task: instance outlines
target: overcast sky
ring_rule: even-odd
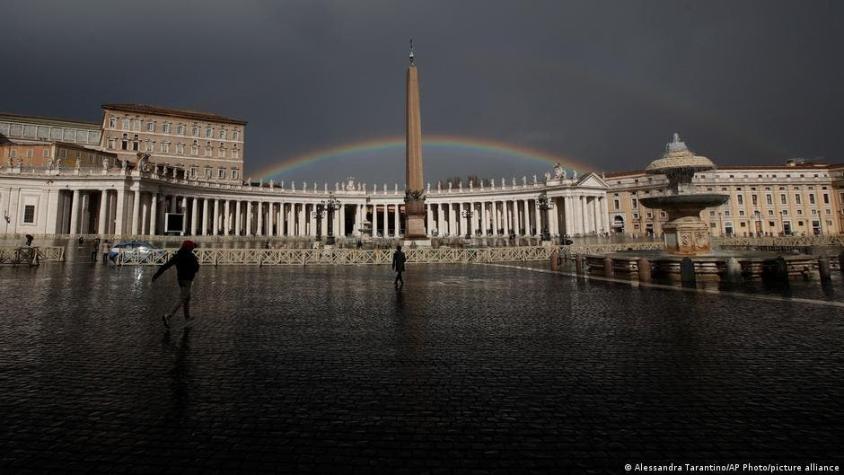
[[[722,164],[780,163],[791,157],[821,158],[840,163],[844,140],[844,1],[547,1],[300,1],[70,1],[3,0],[1,37],[0,111],[100,121],[102,103],[133,102],[213,112],[247,120],[246,173],[325,147],[404,133],[404,86],[408,38],[413,36],[420,75],[423,134],[446,134],[491,139],[579,160],[600,171],[639,169],[658,156],[673,132],[678,131],[694,151]],[[445,150],[424,151],[426,182],[458,174],[494,177],[540,173],[548,168],[543,163]],[[281,178],[332,183],[350,174],[368,182],[403,182],[403,151],[363,155],[295,169]]]

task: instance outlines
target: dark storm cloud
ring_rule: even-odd
[[[722,163],[777,163],[794,156],[841,161],[844,119],[842,2],[804,2],[552,1],[280,2],[234,1],[54,2],[6,0],[2,6],[0,111],[100,120],[99,104],[110,102],[137,102],[210,111],[248,120],[247,172],[321,147],[403,133],[404,83],[407,37],[415,37],[422,84],[423,132],[484,137],[570,156],[603,170],[639,169],[658,154],[672,132],[679,131],[695,151]],[[350,173],[377,182],[402,180],[402,156],[373,169],[362,170],[350,161],[296,170],[287,178],[334,181]],[[467,172],[439,156],[425,161],[429,179]],[[478,175],[496,177],[514,171],[506,166],[468,161]],[[525,164],[525,174],[537,173],[535,164]]]

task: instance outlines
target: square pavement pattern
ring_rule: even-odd
[[[844,433],[843,312],[838,308],[636,288],[529,271],[478,265],[409,265],[404,291],[394,292],[387,267],[203,267],[194,286],[193,311],[199,322],[186,333],[179,315],[166,333],[159,317],[176,299],[175,269],[150,285],[153,268],[120,268],[69,262],[39,268],[0,268],[0,473],[57,471],[146,472],[513,472],[623,472],[624,463],[842,462]]]

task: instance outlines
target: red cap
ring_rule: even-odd
[[[184,240],[181,246],[182,248],[190,251],[196,248],[197,246],[195,242],[190,240]]]

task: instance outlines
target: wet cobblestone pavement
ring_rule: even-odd
[[[77,263],[0,269],[0,295],[4,308],[0,330],[0,473],[35,471],[173,472],[494,472],[623,473],[624,463],[706,463],[841,462],[844,455],[843,310],[829,307],[642,289],[534,272],[475,265],[411,266],[402,293],[392,290],[392,276],[385,267],[202,268],[194,287],[195,328],[184,333],[180,316],[166,333],[159,318],[176,297],[174,270],[151,286],[152,268],[117,268]]]

